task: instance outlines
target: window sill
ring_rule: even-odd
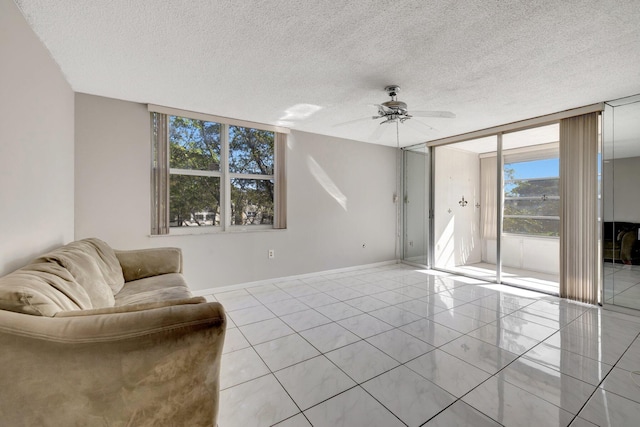
[[[153,238],[158,237],[162,238],[165,237],[187,236],[200,235],[214,235],[237,234],[268,232],[280,232],[288,230],[286,229],[275,229],[270,226],[253,226],[251,227],[235,226],[225,230],[221,229],[221,227],[187,227],[171,228],[169,234],[157,235],[148,235]]]

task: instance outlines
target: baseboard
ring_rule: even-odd
[[[218,287],[210,288],[199,290],[192,290],[192,294],[195,296],[204,296],[216,293],[224,292],[262,285],[274,283],[274,281],[284,281],[308,278],[320,275],[327,275],[355,271],[364,269],[373,268],[401,263],[398,259],[368,264],[328,270],[324,270],[315,272],[296,275],[286,276],[256,281]]]

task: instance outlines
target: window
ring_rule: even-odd
[[[235,126],[229,126],[229,133],[229,169],[231,181],[231,225],[239,225],[273,224],[274,214],[274,132]]]
[[[221,153],[221,124],[176,116],[168,116],[169,151],[169,225],[173,227],[194,226],[221,226],[221,187],[220,182],[223,174],[220,169]]]
[[[152,183],[155,198],[152,202],[152,234],[165,234],[189,228],[192,232],[194,227],[220,231],[236,229],[275,228],[285,228],[284,179],[284,151],[286,135],[277,128],[271,129],[266,126],[255,127],[244,122],[193,113],[173,114],[174,109],[167,113],[151,111],[154,153]]]
[[[504,212],[503,229],[504,233],[544,236],[559,236],[559,210],[560,206],[559,187],[559,158],[555,158],[538,160],[504,163]]]

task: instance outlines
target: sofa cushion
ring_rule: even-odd
[[[102,245],[95,244],[97,239],[86,239],[71,243],[56,249],[36,259],[33,263],[56,263],[69,271],[77,283],[84,288],[89,297],[94,308],[110,307],[114,305],[114,293],[110,284],[117,288],[121,287],[114,271],[113,260],[109,260],[109,254]],[[113,253],[113,258],[119,269],[119,264]],[[120,277],[123,282],[122,274],[120,269]]]
[[[0,309],[33,315],[52,316],[61,311],[88,309],[93,308],[90,298],[84,288],[78,284],[68,270],[55,263],[34,263],[26,266],[0,279]]]
[[[96,238],[90,238],[80,241],[89,243],[93,248],[93,250],[89,249],[96,260],[103,277],[106,282],[112,290],[114,295],[121,291],[124,285],[125,281],[120,263],[113,249],[108,244],[101,240]]]
[[[147,303],[188,298],[193,297],[182,274],[176,273],[171,273],[127,282],[121,291],[115,297],[115,305],[119,306],[123,305]]]

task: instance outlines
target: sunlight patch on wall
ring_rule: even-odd
[[[347,212],[347,198],[341,191],[320,165],[309,155],[307,159],[307,164],[312,175],[316,180],[329,195],[336,200],[337,203]]]

